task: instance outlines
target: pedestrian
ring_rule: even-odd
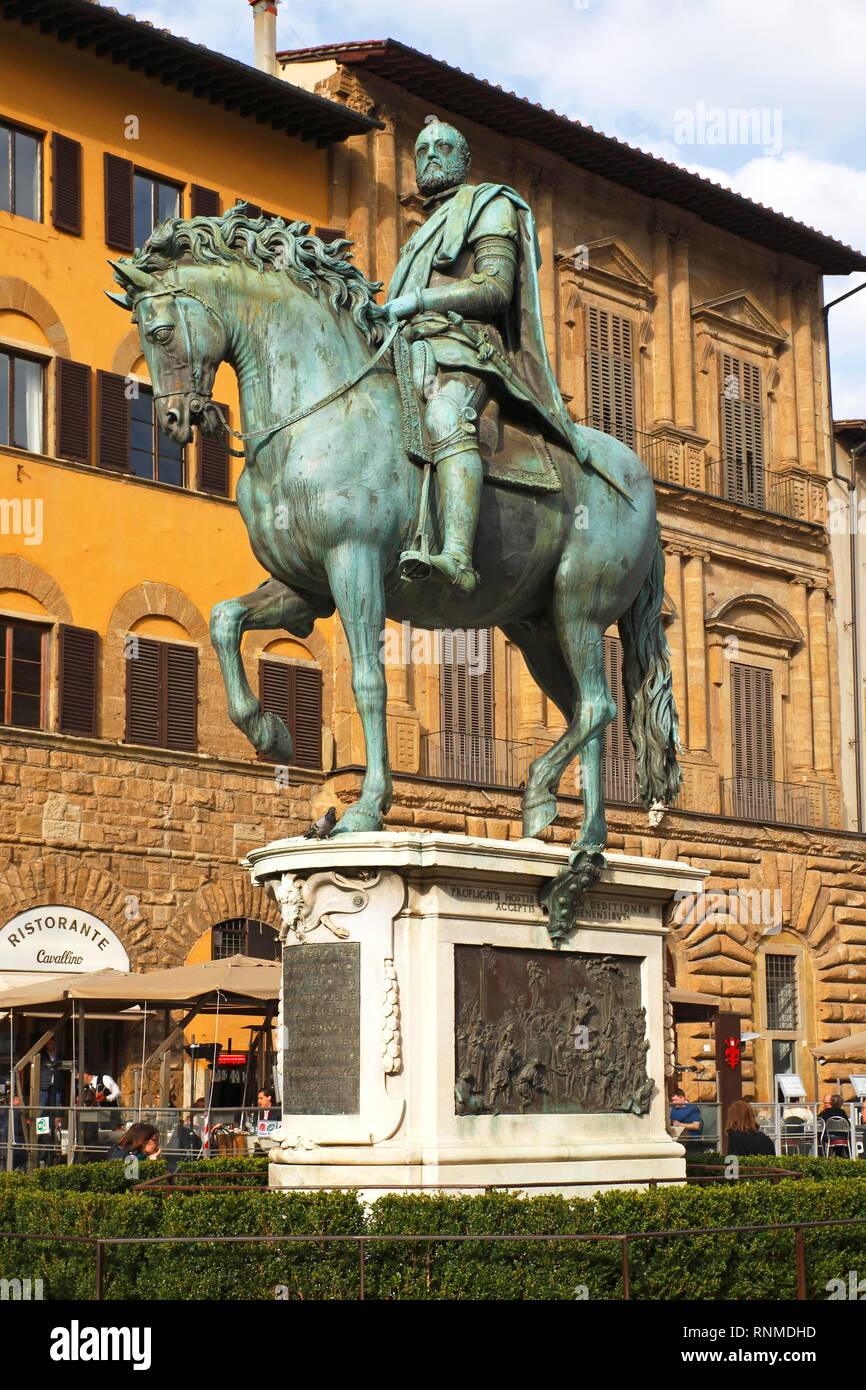
[[[0,1109],[0,1169],[6,1169],[9,1128],[9,1115],[13,1115],[12,1130],[13,1147],[12,1154],[12,1170],[26,1167],[27,1155],[20,1096],[16,1094],[12,1097],[11,1106],[5,1102]]]
[[[748,1156],[766,1154],[774,1157],[776,1153],[772,1138],[760,1130],[753,1109],[746,1100],[739,1100],[732,1103],[728,1111],[726,1125],[727,1135],[725,1151],[726,1155]]]
[[[131,1125],[116,1144],[112,1147],[107,1155],[108,1159],[124,1159],[135,1158],[139,1160],[154,1160],[160,1156],[159,1131],[155,1126],[140,1122]]]

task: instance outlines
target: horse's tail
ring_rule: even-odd
[[[618,624],[623,647],[623,679],[626,719],[630,737],[635,750],[638,787],[641,800],[645,807],[658,803],[670,806],[679,790],[683,776],[676,756],[681,750],[678,733],[678,718],[673,692],[668,643],[662,625],[661,614],[664,591],[664,553],[658,528],[654,553],[649,572],[637,596]]]

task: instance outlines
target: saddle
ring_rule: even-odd
[[[508,411],[497,398],[492,396],[482,411],[479,420],[479,446],[486,482],[541,493],[553,493],[561,490],[561,482],[555,460],[547,440],[537,428],[517,418],[516,413]],[[398,333],[393,343],[393,360],[400,393],[404,448],[412,463],[422,466],[432,463],[424,425],[422,402],[413,382],[409,347],[402,334]]]

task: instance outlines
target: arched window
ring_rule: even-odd
[[[277,960],[280,955],[280,944],[277,932],[270,924],[254,919],[236,918],[226,920],[212,927],[211,942],[211,956],[213,960],[224,959],[236,955],[243,955],[258,959]]]

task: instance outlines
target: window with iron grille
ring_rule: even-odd
[[[586,318],[587,424],[612,435],[631,447],[635,445],[635,400],[632,323],[626,317],[589,305]]]
[[[4,124],[0,124],[0,210],[31,220],[41,221],[42,149],[42,139],[29,132]]]
[[[722,471],[724,494],[728,499],[758,508],[765,507],[765,472],[760,367],[723,352],[721,356],[722,382],[720,400]]]
[[[791,955],[769,954],[765,958],[767,1021],[767,1031],[796,1031],[799,1027],[799,1010],[796,965],[796,957]]]
[[[274,928],[267,923],[252,919],[239,918],[223,921],[212,928],[212,960],[225,959],[238,954],[257,959],[278,960],[280,955],[279,937]]]

